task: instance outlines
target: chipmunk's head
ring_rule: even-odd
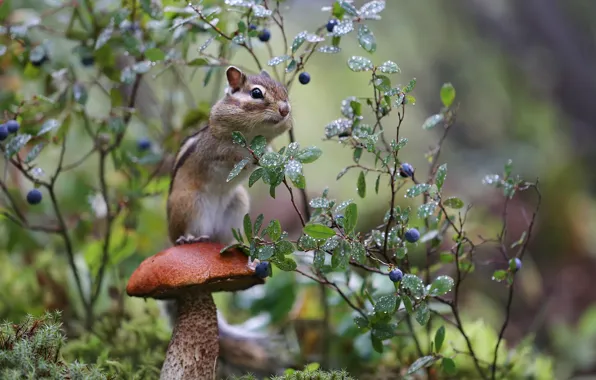
[[[272,78],[264,69],[260,74],[248,76],[234,66],[230,66],[226,71],[227,82],[226,95],[212,107],[210,118],[210,125],[214,128],[219,128],[221,133],[230,133],[234,131],[240,131],[248,137],[253,137],[257,135],[262,135],[270,140],[290,129],[293,123],[287,88]]]

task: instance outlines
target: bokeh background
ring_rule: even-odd
[[[500,172],[506,160],[513,159],[514,171],[529,180],[539,179],[543,202],[513,304],[511,321],[505,336],[508,345],[514,345],[529,334],[536,336],[535,346],[555,358],[558,379],[596,373],[596,293],[593,286],[596,269],[596,149],[596,28],[596,3],[590,0],[428,0],[422,1],[388,0],[382,20],[369,23],[378,43],[375,62],[393,60],[402,68],[399,81],[404,84],[416,77],[415,105],[408,108],[401,134],[411,140],[401,157],[424,173],[426,167],[425,152],[439,140],[439,132],[422,130],[423,120],[440,109],[439,90],[444,82],[451,82],[457,90],[458,118],[444,146],[441,160],[450,166],[446,191],[474,205],[470,216],[471,230],[486,237],[499,230],[503,198],[482,184],[483,175]],[[351,151],[339,144],[322,141],[325,125],[340,116],[340,102],[348,96],[369,95],[368,74],[350,72],[345,63],[352,54],[362,54],[354,38],[347,38],[339,55],[316,54],[307,67],[312,79],[306,87],[295,82],[291,90],[296,136],[301,145],[318,145],[324,152],[323,158],[305,168],[309,196],[318,196],[326,186],[335,199],[355,198],[362,210],[359,228],[371,228],[380,222],[388,204],[388,189],[381,190],[379,197],[357,198],[355,172],[335,181],[336,174],[351,160]],[[62,256],[49,246],[46,236],[22,231],[4,219],[0,225],[0,319],[18,320],[28,313],[38,314],[49,307],[64,310],[65,319],[77,314],[76,298],[71,295],[73,284]],[[251,323],[287,333],[289,325],[299,338],[302,350],[316,359],[319,348],[316,325],[322,313],[316,300],[318,289],[287,273],[273,277],[265,287],[238,294],[217,296],[218,307],[236,324],[258,315]],[[221,81],[213,80],[207,87],[203,86],[205,71],[182,68],[143,82],[137,107],[154,121],[146,123],[136,120],[125,143],[134,149],[135,138],[148,137],[157,142],[167,130],[178,130],[189,110],[204,102],[209,103],[222,94]],[[107,315],[121,294],[128,274],[146,257],[168,246],[165,221],[165,196],[145,200],[135,225],[135,243],[110,276],[101,304]],[[501,264],[489,249],[464,291],[463,309],[470,318],[481,318],[488,324],[500,327],[507,295],[504,285],[491,281],[491,273]],[[263,185],[251,188],[253,217],[264,212],[266,219],[277,218],[292,235],[299,233],[299,224],[284,191],[273,201]],[[328,14],[319,11],[328,1],[287,0],[287,35],[292,36],[305,29],[313,30],[326,22]],[[0,101],[4,110],[17,92],[34,95],[43,85],[1,56]],[[91,184],[96,163],[92,160],[60,184],[61,203],[73,213],[88,201],[89,191],[81,184]],[[526,227],[536,198],[518,197],[513,202],[515,209],[508,217],[510,240],[515,241]],[[70,52],[74,46],[41,32],[35,38],[52,40],[53,59],[71,62],[82,75],[90,75]],[[12,0],[12,21],[35,17],[52,2]],[[109,108],[108,98],[99,91],[91,89],[87,109],[101,117]],[[138,313],[160,317],[154,302],[127,300]],[[3,167],[4,178],[11,178],[23,197],[31,185]],[[73,161],[88,149],[90,143],[81,138],[65,157]],[[232,61],[252,68],[250,57],[239,50]],[[58,13],[43,22],[58,28],[67,15]],[[91,242],[81,248],[81,268],[94,249]],[[275,52],[282,48],[281,36],[274,32],[270,43]],[[80,346],[102,343],[93,336],[80,339]],[[48,152],[43,165],[50,167],[58,152]],[[265,61],[270,55],[262,46],[256,54]],[[274,142],[278,148],[287,143],[287,135]],[[161,339],[169,337],[162,320]],[[74,335],[78,337],[76,325],[67,323]],[[32,211],[43,222],[44,211]],[[167,144],[155,150],[169,150]],[[91,361],[95,351],[89,348]],[[333,347],[336,354],[343,348]]]

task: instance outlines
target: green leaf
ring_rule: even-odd
[[[304,176],[302,172],[302,163],[296,160],[292,159],[288,161],[285,167],[285,175],[293,182],[296,187],[301,188],[305,188],[305,183]]]
[[[429,322],[430,318],[430,310],[427,302],[422,302],[418,307],[416,310],[415,314],[415,318],[418,322],[419,324],[423,326],[427,324]]]
[[[32,136],[28,134],[18,134],[12,138],[6,143],[5,148],[5,155],[8,159],[18,152],[28,143]]]
[[[243,225],[245,234],[248,240],[251,241],[253,237],[253,232],[252,223],[250,217],[249,213],[245,214],[243,221]]]
[[[456,93],[455,89],[451,83],[444,83],[440,91],[440,97],[442,102],[445,107],[450,107],[455,99]]]
[[[280,270],[285,271],[294,271],[297,267],[297,263],[293,259],[289,257],[286,257],[282,260],[273,260],[274,263]]]
[[[371,334],[371,343],[373,347],[374,350],[379,353],[383,353],[384,348],[383,345],[382,340]]]
[[[352,203],[347,206],[345,213],[344,228],[344,229],[347,234],[351,233],[354,229],[357,223],[358,217],[358,211],[356,203]]]
[[[374,53],[376,50],[376,42],[374,34],[369,29],[365,24],[360,24],[358,30],[358,41],[361,47],[365,50],[370,53]]]
[[[265,169],[260,167],[261,168],[257,168],[256,170],[252,172],[249,178],[249,188],[253,186],[263,175],[265,171]]]
[[[447,164],[445,163],[438,167],[437,172],[436,171],[435,183],[439,191],[442,189],[447,173]]]
[[[351,257],[359,263],[364,263],[366,260],[366,252],[365,248],[360,242],[354,241],[352,244]]]
[[[401,299],[408,314],[412,314],[414,310],[413,311],[413,307],[412,300],[407,295],[403,295],[402,294]]]
[[[460,199],[456,197],[449,197],[443,201],[443,205],[450,208],[455,209],[459,209],[463,207],[464,206],[464,202]]]
[[[262,261],[270,259],[274,254],[275,253],[275,249],[273,245],[264,245],[260,247],[259,246],[257,253],[257,259],[261,260]]]
[[[265,229],[263,233],[268,235],[271,239],[273,241],[277,241],[280,239],[282,231],[281,228],[280,222],[277,220],[271,220],[269,224]]]
[[[405,274],[402,279],[401,283],[402,287],[409,290],[414,297],[420,298],[425,295],[425,289],[423,281],[415,275],[411,274]]]
[[[316,224],[307,224],[303,229],[306,234],[314,238],[319,239],[327,239],[331,237],[336,235],[334,230],[324,225],[314,223]]]
[[[259,135],[254,138],[253,139],[250,144],[250,147],[254,152],[257,157],[261,157],[265,151],[267,144],[266,138],[263,136]]]
[[[442,325],[436,332],[434,340],[435,352],[440,352],[442,346],[445,338],[445,327]]]
[[[373,64],[371,60],[367,58],[359,56],[353,56],[349,58],[348,62],[348,66],[352,71],[356,72],[369,71],[373,69]]]
[[[268,66],[275,66],[280,64],[292,58],[291,57],[290,55],[281,55],[283,56],[279,56],[271,58],[267,63]]]
[[[455,364],[454,360],[450,358],[444,357],[441,363],[443,371],[448,375],[452,376],[456,374],[457,372],[456,364]]]
[[[357,8],[349,2],[344,0],[339,0],[338,2],[339,4],[346,12],[347,13],[352,16],[359,16]]]
[[[498,270],[493,273],[492,279],[498,282],[500,282],[506,279],[508,274],[508,272],[504,270]]]
[[[229,174],[227,178],[226,182],[229,182],[239,175],[243,168],[248,164],[249,160],[248,158],[244,158],[244,159],[237,163]]]
[[[354,319],[355,324],[360,328],[368,328],[370,324],[368,319],[365,318],[361,316],[358,316],[354,317]]]
[[[366,194],[366,183],[365,176],[363,171],[361,171],[358,178],[357,183],[357,191],[358,195],[362,198],[364,198]]]
[[[320,250],[316,250],[314,254],[313,263],[314,267],[318,269],[324,268],[323,267],[325,263],[325,252]]]
[[[41,128],[37,134],[37,136],[40,136],[47,133],[52,131],[60,127],[60,123],[55,119],[48,119],[43,123]]]
[[[309,163],[311,163],[315,161],[322,155],[322,150],[314,146],[310,146],[302,150],[297,154],[295,158],[299,161],[304,164]]]
[[[160,61],[164,60],[166,55],[165,54],[161,49],[157,48],[151,48],[146,50],[144,54],[146,58],[152,61]]]
[[[262,225],[264,219],[264,215],[263,214],[259,214],[255,220],[254,227],[254,235],[257,235],[259,232]]]
[[[353,158],[354,162],[358,163],[360,160],[363,150],[363,148],[359,147],[357,148],[355,148],[353,152]]]
[[[379,323],[377,323],[373,325],[372,332],[372,336],[382,341],[388,339],[393,338],[391,337],[395,336],[395,331],[397,327],[393,324]]]
[[[410,367],[407,372],[407,376],[413,374],[423,368],[429,367],[433,365],[440,358],[430,355],[419,358],[415,361]]]
[[[375,193],[378,194],[379,190],[381,175],[380,173],[377,177],[375,184]]]
[[[292,53],[295,53],[299,48],[305,41],[308,34],[308,32],[306,31],[302,31],[296,35],[292,43],[291,47]]]
[[[413,78],[403,90],[405,93],[409,93],[410,92],[415,88],[416,82],[416,78]]]
[[[396,294],[392,294],[388,295],[380,296],[374,306],[374,310],[375,314],[381,314],[379,315],[388,314],[393,314],[397,306],[397,301],[398,299]]]
[[[442,114],[436,114],[427,118],[424,122],[422,126],[423,129],[428,130],[434,128],[444,121],[444,115]]]
[[[233,131],[232,134],[232,141],[236,144],[246,147],[247,146],[247,142],[245,138],[241,132],[237,131]]]
[[[193,66],[196,67],[205,66],[209,64],[209,61],[205,58],[196,58],[186,64],[189,66]]]
[[[412,187],[406,191],[406,195],[404,195],[408,198],[413,198],[429,190],[430,189],[430,185],[426,184],[417,184]]]
[[[454,281],[450,276],[443,275],[436,278],[432,283],[429,292],[430,296],[438,296],[443,295],[447,293],[452,289],[454,285]]]
[[[396,63],[392,61],[387,61],[382,64],[382,65],[377,68],[380,72],[389,74],[396,73],[400,72],[400,69]]]

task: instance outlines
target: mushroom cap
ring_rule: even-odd
[[[133,273],[130,278],[126,289],[129,296],[146,297],[160,299],[177,298],[180,294],[190,291],[214,292],[221,291],[237,291],[246,289],[258,284],[263,284],[264,280],[257,277],[254,272],[248,266],[248,257],[237,249],[230,249],[223,253],[219,252],[225,245],[211,242],[200,242],[196,243],[174,246],[144,260]]]

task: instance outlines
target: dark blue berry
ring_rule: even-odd
[[[515,258],[514,260],[515,266],[515,271],[519,271],[522,267],[522,263],[520,259],[519,258]]]
[[[6,139],[8,137],[9,133],[8,128],[6,127],[7,126],[3,124],[1,125],[0,126],[0,141],[2,141]]]
[[[83,66],[88,67],[93,65],[94,63],[94,57],[91,55],[86,55],[81,58],[81,62]]]
[[[299,79],[298,77],[300,83],[304,85],[308,84],[310,81],[310,74],[309,74],[306,72],[302,72],[301,74],[300,72]]]
[[[414,243],[418,241],[420,237],[420,233],[416,228],[412,228],[408,230],[407,230],[404,235],[405,240],[411,243]]]
[[[333,19],[329,20],[326,26],[327,31],[329,32],[333,32],[334,29],[338,24],[339,23],[337,19]]]
[[[256,276],[263,279],[269,276],[270,267],[270,263],[268,262],[261,262],[256,266],[255,271]]]
[[[137,146],[140,151],[145,151],[151,148],[151,141],[147,138],[140,138],[137,142]]]
[[[15,133],[18,131],[19,127],[19,123],[15,120],[8,120],[5,125],[7,128],[9,133]]]
[[[392,282],[399,282],[403,278],[403,274],[401,270],[396,268],[389,272],[389,277]]]
[[[40,203],[42,199],[42,194],[40,190],[36,189],[31,189],[27,194],[26,198],[28,203],[32,205],[35,205]]]
[[[267,29],[263,29],[259,34],[258,36],[259,40],[263,42],[267,42],[270,40],[271,36],[271,34],[269,30]]]
[[[414,172],[414,168],[408,163],[403,163],[400,168],[400,176],[404,177],[405,178],[413,176]]]
[[[257,26],[253,24],[249,24],[248,29],[251,30],[256,30],[257,28]]]

